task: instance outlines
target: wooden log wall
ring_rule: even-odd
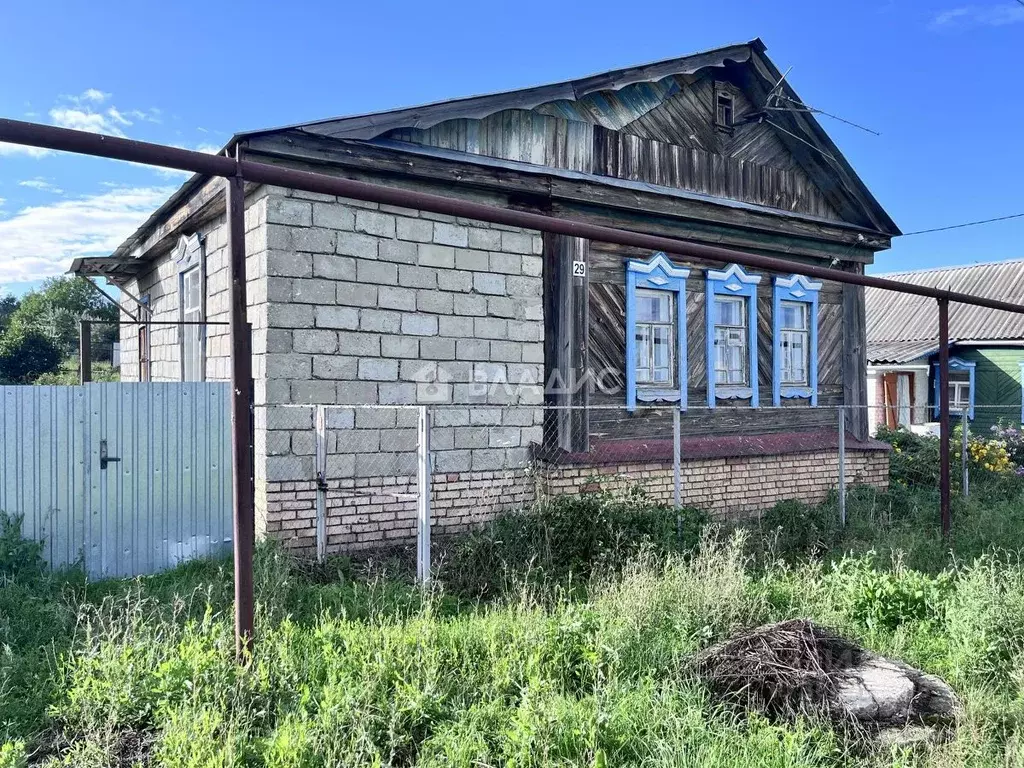
[[[760,434],[828,428],[837,426],[837,411],[823,408],[812,409],[807,399],[782,399],[783,410],[771,408],[773,367],[772,324],[773,277],[766,274],[758,288],[758,378],[761,409],[751,409],[748,401],[721,401],[714,410],[706,410],[707,386],[705,311],[707,265],[687,262],[683,257],[670,257],[674,262],[692,269],[687,283],[688,389],[689,410],[683,415],[681,426],[684,435]],[[633,249],[592,242],[590,249],[590,360],[595,384],[590,401],[596,406],[622,406],[624,402],[625,338],[625,261],[629,258],[647,259],[650,254]],[[826,282],[819,295],[818,342],[819,378],[818,406],[834,406],[844,403],[844,293],[841,285]],[[593,437],[670,437],[672,432],[672,408],[668,405],[653,411],[640,406],[632,415],[623,408],[594,408],[590,417],[590,430]]]

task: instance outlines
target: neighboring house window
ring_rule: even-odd
[[[946,395],[948,399],[951,415],[959,415],[963,410],[967,410],[969,419],[974,419],[975,401],[975,363],[962,360],[954,357],[949,360],[948,386]],[[939,366],[936,362],[933,367],[934,371],[933,377],[934,415],[937,419],[940,415]]]
[[[181,238],[174,252],[174,260],[178,270],[179,284],[179,319],[182,323],[179,327],[179,345],[181,381],[204,381],[205,344],[204,307],[204,270],[203,245],[198,235]]]
[[[686,320],[685,311],[686,280],[690,270],[673,266],[664,253],[658,252],[646,261],[631,260],[627,262],[626,285],[626,397],[628,410],[635,410],[637,400],[647,402],[660,401],[679,402],[681,409],[686,409],[687,400]]]
[[[707,288],[706,331],[708,381],[707,392],[708,407],[715,408],[717,399],[749,399],[752,407],[758,407],[758,388],[756,331],[757,327],[756,291],[762,277],[748,274],[736,264],[723,271],[709,270],[706,277]]]
[[[808,398],[812,406],[817,406],[818,364],[817,354],[818,296],[822,284],[797,275],[786,278],[776,277],[774,282],[773,301],[773,405],[780,406],[782,398]]]

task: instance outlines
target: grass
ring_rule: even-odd
[[[531,516],[511,515],[449,547],[440,570],[442,584],[428,594],[416,589],[401,566],[337,561],[313,567],[274,547],[260,547],[257,558],[258,636],[253,656],[246,668],[233,663],[230,562],[202,560],[147,579],[89,583],[77,573],[50,574],[10,523],[0,530],[0,741],[0,766],[45,765],[293,766],[378,765],[461,766],[678,766],[891,766],[1018,765],[1024,756],[1024,529],[1020,479],[981,477],[970,502],[958,502],[952,541],[940,539],[934,491],[897,487],[888,494],[856,488],[848,504],[849,526],[839,531],[835,505],[780,504],[757,523],[727,531],[708,526],[701,514],[661,509],[639,496],[619,500],[601,495],[561,501]],[[869,647],[946,677],[964,699],[961,725],[947,743],[915,751],[866,748],[811,720],[780,723],[717,705],[691,670],[693,654],[740,627],[799,616],[830,625]]]

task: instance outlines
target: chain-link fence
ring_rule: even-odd
[[[617,495],[640,492],[655,505],[701,509],[720,519],[753,516],[788,498],[817,503],[836,493],[843,523],[848,489],[855,485],[888,486],[893,443],[854,435],[854,422],[866,414],[871,433],[897,425],[908,435],[937,435],[935,422],[890,425],[892,408],[824,406],[813,409],[813,428],[796,429],[782,409],[730,409],[737,414],[771,410],[785,427],[771,433],[747,434],[741,428],[705,430],[702,409],[645,405],[626,415],[621,408],[591,406],[585,415],[574,409],[537,405],[325,405],[260,406],[256,413],[257,503],[264,530],[313,556],[416,544],[419,578],[429,580],[432,538],[464,532],[508,511],[527,510],[556,496],[601,492]],[[971,416],[966,410],[954,415],[954,489],[969,494]],[[564,419],[573,420],[576,432],[558,429]]]

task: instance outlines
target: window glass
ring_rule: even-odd
[[[809,308],[804,302],[782,302],[780,306],[781,334],[780,344],[782,384],[803,386],[809,384],[810,337],[808,328]]]
[[[715,297],[715,384],[739,386],[749,386],[746,318],[746,297]]]
[[[951,411],[962,411],[970,407],[970,380],[969,373],[965,372],[956,372],[950,371],[948,382],[948,398]]]
[[[715,325],[746,326],[745,298],[741,297],[726,297],[716,296],[715,301]]]
[[[635,295],[637,312],[636,331],[636,380],[639,384],[669,387],[675,384],[675,356],[677,328],[674,307],[675,295],[667,291],[638,290]]]
[[[807,330],[807,305],[802,302],[781,302],[781,327],[784,329],[803,330]]]
[[[181,320],[191,324],[181,326],[182,381],[202,381],[203,325],[194,324],[202,320],[202,307],[201,274],[198,267],[194,267],[181,274]]]

